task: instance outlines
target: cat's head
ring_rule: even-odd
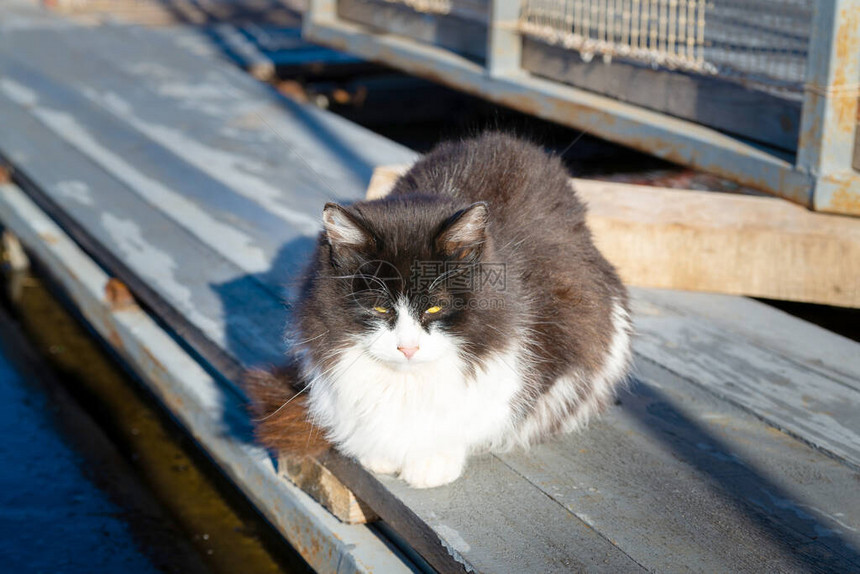
[[[493,343],[497,336],[489,327],[499,322],[492,316],[504,312],[505,266],[494,261],[489,206],[482,202],[462,206],[436,198],[413,198],[406,201],[394,198],[345,207],[331,203],[326,205],[323,213],[324,231],[318,252],[313,287],[308,294],[310,313],[318,313],[317,317],[304,316],[305,323],[317,326],[306,331],[324,330],[331,335],[325,339],[357,348],[377,361],[396,369],[411,369],[439,360],[479,358],[484,348]]]

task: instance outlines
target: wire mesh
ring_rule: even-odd
[[[698,73],[739,78],[799,90],[803,83],[812,17],[812,0],[524,0],[519,29],[524,35],[579,52],[586,61],[598,54],[606,59],[617,57],[645,63],[658,68],[678,69]]]

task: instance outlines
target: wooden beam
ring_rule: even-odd
[[[589,207],[588,221],[599,248],[618,269],[625,283],[637,286],[713,292],[850,307],[860,307],[860,220],[813,212],[778,198],[745,196],[722,193],[669,189],[572,178],[571,184]],[[378,167],[367,191],[367,198],[383,197],[405,167]]]
[[[311,457],[288,455],[281,454],[278,458],[278,474],[288,479],[318,502],[341,521],[350,524],[361,524],[377,520],[378,516],[364,503],[357,498],[337,477],[317,460]]]

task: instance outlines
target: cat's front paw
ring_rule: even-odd
[[[431,488],[441,486],[452,482],[460,476],[465,466],[465,454],[457,453],[441,453],[431,456],[407,460],[400,474],[400,478],[407,482],[412,488]]]
[[[359,459],[360,464],[365,468],[376,474],[396,474],[400,469],[399,465],[387,459],[383,458],[368,457]]]

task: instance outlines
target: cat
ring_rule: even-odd
[[[613,401],[616,388],[626,378],[631,359],[631,328],[626,290],[613,268],[596,249],[585,221],[585,206],[579,201],[561,161],[535,145],[506,134],[491,132],[470,139],[439,144],[398,180],[387,197],[346,206],[325,204],[322,231],[295,308],[294,345],[298,378],[306,395],[285,410],[282,389],[272,377],[261,376],[252,384],[263,443],[282,448],[294,433],[296,439],[285,448],[299,448],[301,441],[327,441],[374,473],[397,474],[412,487],[427,488],[451,483],[462,474],[468,455],[531,445],[550,436],[579,428]],[[307,431],[307,417],[319,431]]]

